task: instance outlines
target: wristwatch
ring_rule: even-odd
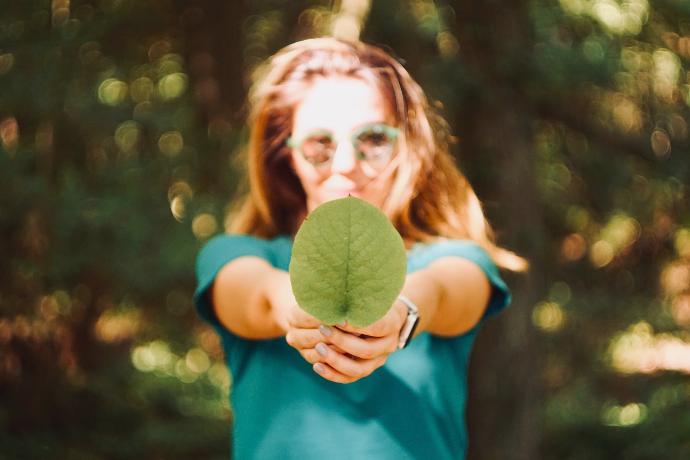
[[[408,345],[419,322],[419,312],[418,308],[410,299],[403,295],[399,295],[398,299],[406,306],[408,311],[407,318],[402,328],[399,336],[398,349],[403,349]]]

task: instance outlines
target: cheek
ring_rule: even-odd
[[[318,178],[310,164],[305,164],[304,160],[298,157],[297,158],[293,152],[290,162],[293,170],[299,179],[305,191],[313,189],[316,184],[317,186]]]
[[[395,180],[395,176],[390,176],[383,180],[382,180],[376,184],[376,186],[372,188],[371,193],[371,197],[372,201],[376,203],[380,208],[388,197],[393,188],[393,184]]]

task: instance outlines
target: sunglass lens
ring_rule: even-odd
[[[394,139],[382,129],[371,128],[359,134],[356,139],[357,149],[363,159],[375,167],[385,164],[390,157],[393,151]]]
[[[332,138],[327,135],[314,135],[316,136],[311,136],[304,140],[301,146],[301,149],[304,156],[309,162],[315,165],[323,164],[329,161],[335,149],[335,144]]]

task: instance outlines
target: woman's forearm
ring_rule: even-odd
[[[278,337],[284,335],[284,329],[277,321],[273,309],[272,298],[276,298],[275,287],[276,280],[280,278],[276,270],[264,260],[254,257],[241,257],[229,263],[220,270],[211,289],[211,298],[214,310],[220,322],[228,329],[239,336],[250,339],[266,339]]]

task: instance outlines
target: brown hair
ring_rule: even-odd
[[[490,228],[483,214],[480,203],[471,186],[456,166],[448,147],[448,131],[446,122],[432,110],[421,88],[411,77],[401,64],[380,48],[360,42],[348,42],[333,38],[316,38],[293,43],[275,54],[264,66],[250,93],[250,137],[248,149],[249,190],[239,207],[230,217],[229,231],[269,238],[282,234],[294,235],[307,212],[305,192],[290,163],[290,148],[285,144],[291,130],[294,109],[315,78],[337,76],[358,78],[375,86],[384,98],[400,131],[397,154],[400,158],[391,190],[382,209],[391,220],[403,238],[408,241],[432,241],[444,238],[472,239],[486,249],[499,266],[513,270],[523,270],[528,265],[524,259],[494,244]]]

